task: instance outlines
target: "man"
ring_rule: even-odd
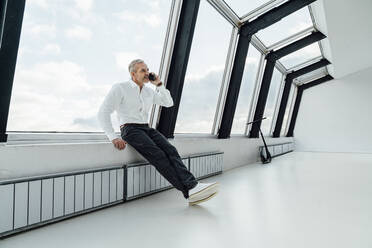
[[[169,107],[173,106],[173,100],[169,92],[164,86],[158,77],[153,81],[149,80],[149,70],[143,60],[137,59],[131,62],[128,67],[131,76],[131,80],[121,83],[114,84],[108,94],[105,98],[98,112],[98,119],[101,126],[110,140],[117,149],[121,150],[125,148],[127,143],[133,147],[158,170],[161,175],[165,178],[177,189],[181,191],[186,199],[188,199],[190,206],[210,199],[217,193],[218,183],[199,183],[183,163],[175,147],[169,143],[167,139],[159,132],[155,129],[149,127],[147,122],[149,112],[153,104],[157,104],[165,107]],[[113,111],[117,112],[121,126],[121,138],[117,137],[112,126],[110,115]],[[145,86],[149,81],[156,86],[155,92],[151,87]]]

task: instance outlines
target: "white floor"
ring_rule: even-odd
[[[204,181],[220,181],[220,193],[214,198],[198,206],[190,207],[179,192],[174,189],[93,213],[14,236],[0,241],[0,248],[21,247],[46,247],[51,248],[64,247],[95,247],[99,248],[126,247],[132,248],[137,247],[165,248],[192,247],[252,247],[319,248],[323,247],[348,248],[357,248],[372,247],[372,154],[318,153],[299,153],[295,152],[274,159],[271,164],[264,166],[257,164],[242,167],[228,171],[219,176]]]

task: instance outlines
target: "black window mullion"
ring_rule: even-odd
[[[174,102],[174,106],[167,108],[161,108],[159,121],[157,128],[166,138],[173,138],[174,136],[175,125],[178,113],[185,76],[194,32],[200,3],[200,0],[191,0],[189,1],[183,1],[175,41],[166,87],[169,90]]]
[[[317,0],[290,0],[272,9],[258,17],[254,20],[250,22],[249,29],[246,29],[243,34],[248,35],[248,34],[252,35],[256,33],[262,29],[266,28],[271,25],[279,21],[285,17],[310,4],[316,1]]]
[[[3,16],[0,28],[2,28],[2,37],[0,51],[0,77],[1,81],[0,86],[0,142],[7,142],[7,137],[6,130],[8,118],[14,76],[17,57],[22,24],[25,5],[25,0],[17,0],[15,1],[2,1],[2,10]]]
[[[253,121],[263,118],[264,111],[266,106],[267,99],[272,78],[276,61],[277,60],[270,55],[273,55],[269,53],[266,57],[266,64],[264,72],[258,98],[256,107],[254,115]],[[252,138],[258,138],[259,136],[259,130],[261,126],[261,121],[258,121],[253,123],[250,132],[249,137]]]
[[[237,103],[243,75],[244,72],[245,62],[248,53],[249,45],[251,40],[251,36],[246,36],[240,35],[239,38],[233,65],[230,81],[228,88],[225,104],[221,121],[221,125],[218,132],[218,138],[221,139],[230,137],[232,125],[236,108]]]
[[[330,75],[327,75],[323,77],[308,83],[302,85],[302,86],[304,90],[315,86],[328,81],[333,79],[334,78]]]

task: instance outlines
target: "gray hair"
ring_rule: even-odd
[[[130,73],[133,72],[135,72],[135,65],[138,64],[143,63],[145,62],[141,59],[136,59],[134,60],[129,64],[128,69]]]

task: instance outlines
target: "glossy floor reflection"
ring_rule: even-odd
[[[21,247],[80,247],[110,248],[115,247],[163,247],[204,247],[277,247],[290,248],[351,247],[366,248],[372,246],[372,154],[318,153],[303,153],[295,152],[276,158],[268,165],[257,164],[245,166],[225,172],[221,175],[205,180],[206,182],[216,180],[220,182],[220,193],[209,201],[197,206],[190,207],[179,192],[171,190],[79,217],[11,237],[0,241],[0,248]]]

